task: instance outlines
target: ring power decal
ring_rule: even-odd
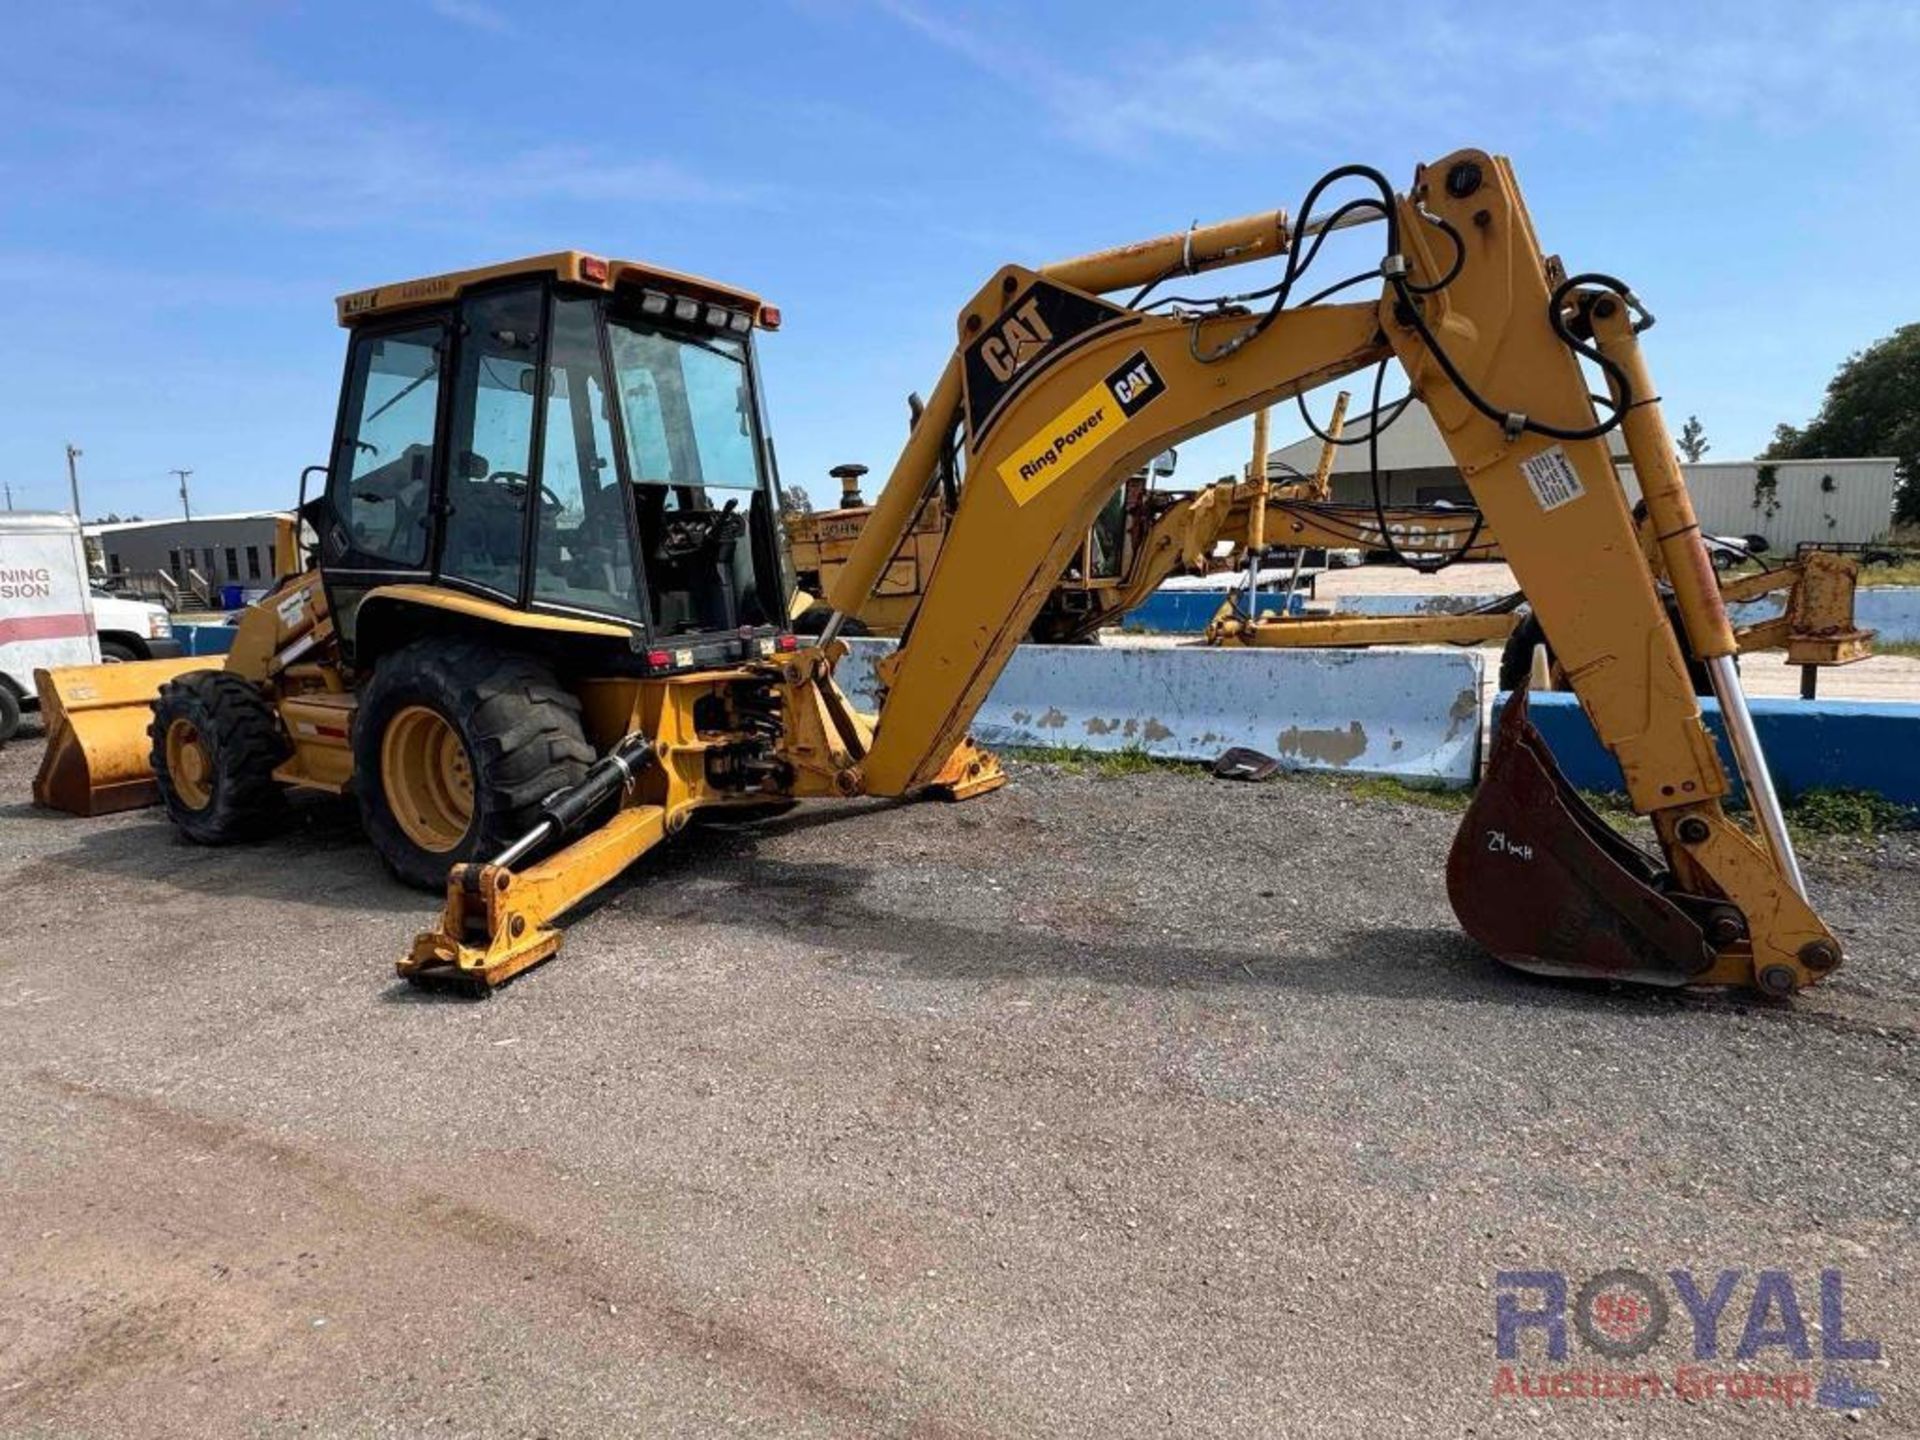
[[[1143,351],[1137,351],[1105,378],[1085,392],[999,465],[999,473],[1017,504],[1023,506],[1074,467],[1166,390],[1166,384]]]

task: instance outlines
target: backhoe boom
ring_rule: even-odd
[[[943,444],[963,433],[966,479],[933,573],[897,651],[879,666],[883,704],[857,780],[867,794],[906,795],[933,784],[1100,506],[1146,459],[1179,441],[1368,366],[1395,359],[1434,419],[1600,737],[1620,763],[1634,808],[1653,817],[1665,865],[1622,846],[1566,786],[1516,704],[1454,853],[1449,884],[1464,925],[1504,959],[1526,968],[1675,984],[1748,983],[1787,994],[1836,966],[1839,946],[1808,906],[1729,659],[1736,647],[1638,347],[1634,297],[1608,276],[1567,277],[1541,249],[1506,161],[1465,150],[1422,169],[1405,197],[1379,186],[1388,244],[1377,303],[1160,313],[1130,308],[1059,279],[1088,274],[1112,284],[1112,264],[1001,270],[959,315],[959,346],[829,598],[837,612],[858,611],[930,486]],[[1602,437],[1619,424],[1642,479],[1661,556],[1692,651],[1711,665],[1765,843],[1728,821],[1720,802],[1730,788],[1690,685],[1680,646]],[[1606,420],[1596,414],[1580,355],[1602,368],[1613,400]]]

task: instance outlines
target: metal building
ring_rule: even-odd
[[[1703,528],[1711,534],[1764,536],[1773,554],[1789,554],[1802,542],[1860,544],[1885,539],[1891,526],[1897,463],[1892,457],[1779,461],[1710,461],[1682,465]],[[1471,496],[1426,408],[1415,400],[1380,436],[1378,446],[1382,501],[1387,504],[1471,503]],[[1334,501],[1367,505],[1373,498],[1366,445],[1342,446],[1331,474]],[[1269,475],[1278,481],[1314,472],[1323,444],[1311,434],[1269,454]],[[1630,500],[1637,501],[1640,493],[1619,430],[1607,437]],[[1347,421],[1346,436],[1365,435],[1369,418],[1363,414]]]
[[[1382,503],[1389,505],[1430,504],[1443,501],[1468,506],[1472,496],[1425,406],[1415,400],[1379,434],[1377,449]],[[1339,448],[1331,475],[1332,499],[1338,503],[1367,504],[1373,500],[1367,445],[1355,444]],[[1269,477],[1281,481],[1315,473],[1324,444],[1312,434],[1269,453]],[[1349,414],[1343,433],[1347,439],[1366,435],[1371,419],[1365,414]],[[1625,456],[1624,442],[1616,429],[1607,439],[1617,462]],[[1275,411],[1275,418],[1282,421],[1288,412],[1283,408]]]
[[[126,593],[163,599],[170,604],[217,604],[217,591],[232,584],[247,590],[264,590],[273,583],[275,526],[285,512],[248,512],[183,519],[106,523],[85,526],[89,548],[106,583]]]
[[[1886,539],[1891,526],[1898,461],[1892,457],[1766,461],[1706,462],[1682,465],[1702,528],[1710,534],[1765,536],[1771,554],[1788,555],[1805,542],[1857,545]],[[1630,467],[1623,467],[1622,476],[1631,497],[1638,499],[1638,487]]]

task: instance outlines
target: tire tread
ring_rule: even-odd
[[[578,782],[597,756],[583,734],[580,699],[561,685],[551,669],[537,657],[468,640],[428,637],[384,657],[362,693],[354,730],[356,788],[366,829],[386,864],[403,881],[431,891],[443,887],[449,864],[495,851],[534,826],[542,802],[554,791]],[[438,856],[411,844],[390,813],[378,773],[379,737],[363,727],[381,725],[404,703],[429,703],[449,720],[468,745],[475,788],[476,824],[461,850]]]

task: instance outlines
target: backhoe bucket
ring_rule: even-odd
[[[1691,984],[1714,963],[1702,926],[1665,891],[1666,871],[1653,858],[1613,830],[1571,787],[1528,715],[1525,690],[1513,693],[1502,716],[1484,777],[1453,844],[1447,869],[1449,899],[1465,931],[1507,965],[1539,974],[1629,981],[1670,987]]]
[[[163,683],[190,671],[222,668],[218,655],[172,659],[37,670],[34,674],[48,743],[32,790],[36,804],[83,816],[94,816],[158,804],[158,789],[149,761],[151,708]]]

